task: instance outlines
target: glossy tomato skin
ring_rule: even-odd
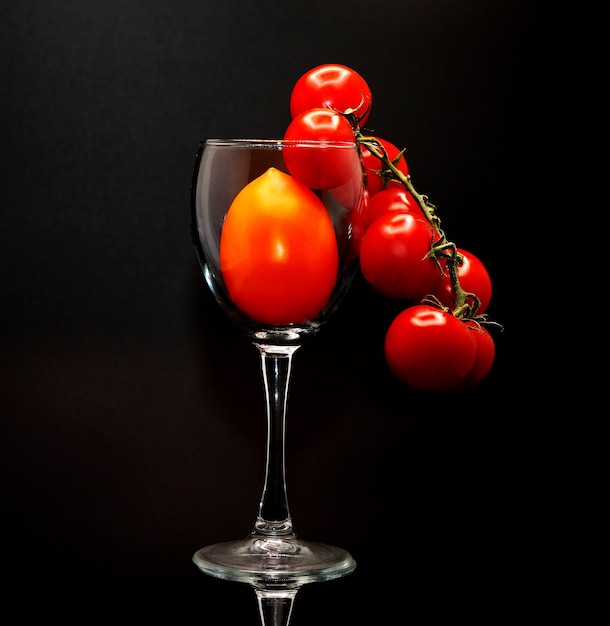
[[[464,256],[462,263],[458,268],[458,279],[463,290],[476,295],[480,302],[476,314],[481,315],[487,311],[492,297],[492,283],[490,275],[481,260],[472,253],[462,248],[457,248],[457,252]],[[449,275],[445,271],[445,275],[440,277],[432,292],[444,306],[451,307],[455,306],[455,298]],[[441,265],[446,271],[446,262],[441,259]]]
[[[244,187],[231,204],[224,221],[220,242],[220,266],[228,293],[235,305],[243,314],[261,323],[276,326],[302,322],[316,317],[327,303],[335,284],[338,270],[338,250],[333,224],[323,204],[313,192],[292,177],[274,168],[269,168],[266,172]]]
[[[391,299],[419,300],[429,293],[438,280],[440,271],[433,258],[424,258],[432,246],[432,228],[427,222],[417,218],[412,213],[400,211],[383,214],[371,224],[362,237],[360,249],[360,266],[364,278],[375,291]]]
[[[368,119],[372,104],[372,94],[370,88],[362,76],[352,69],[344,65],[338,64],[324,64],[313,68],[300,77],[295,84],[291,93],[290,102],[290,114],[293,119],[302,112],[315,108],[328,108],[343,113],[350,111],[354,112],[361,126]]]
[[[366,186],[371,197],[377,193],[384,189],[395,187],[404,188],[403,183],[396,181],[389,181],[384,187],[384,182],[381,176],[377,173],[382,167],[381,161],[364,145],[362,145],[362,158],[367,178]],[[389,141],[377,137],[376,139],[380,142],[388,158],[392,163],[397,158],[400,152],[399,148]],[[403,154],[395,165],[400,172],[407,176],[409,172],[408,164]]]
[[[456,390],[472,368],[476,357],[476,345],[470,331],[463,322],[449,313],[429,305],[420,304],[407,308],[396,316],[387,331],[384,344],[385,357],[390,370],[398,380],[417,390],[424,392],[448,392]]]
[[[484,327],[472,320],[466,320],[465,324],[471,333],[476,345],[476,354],[475,361],[473,365],[466,376],[459,385],[459,390],[467,390],[472,388],[479,384],[488,374],[491,370],[495,359],[495,342],[490,332]]]
[[[358,169],[360,165],[357,148],[342,148],[330,146],[326,148],[306,148],[302,146],[285,146],[284,151],[284,159],[291,174],[301,182],[312,189],[333,189],[347,184],[352,180],[360,180]],[[355,136],[351,124],[343,115],[326,108],[314,108],[306,111],[296,116],[289,124],[284,135],[284,140],[295,142],[318,141],[355,143]]]
[[[421,208],[414,197],[405,187],[401,185],[383,190],[373,195],[368,202],[364,218],[364,224],[365,230],[379,216],[395,211],[403,211],[410,212],[420,219],[426,219]]]

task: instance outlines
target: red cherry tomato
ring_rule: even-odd
[[[360,180],[359,168],[361,167],[355,142],[355,136],[351,124],[343,115],[324,108],[315,108],[299,114],[291,121],[284,134],[284,140],[297,142],[318,141],[352,143],[355,147],[307,147],[302,145],[288,146],[284,148],[284,159],[291,174],[301,182],[312,189],[328,189],[340,187],[353,180]]]
[[[395,181],[390,181],[384,184],[384,179],[380,176],[379,172],[382,168],[381,160],[377,157],[364,145],[361,145],[363,163],[367,177],[367,181],[366,186],[371,196],[386,188],[396,187],[405,188],[402,183]],[[380,142],[390,161],[394,163],[401,151],[392,143],[384,139],[375,138]],[[398,170],[406,176],[409,172],[408,164],[403,154],[395,164]]]
[[[476,356],[477,349],[471,331],[463,322],[449,313],[432,306],[420,304],[405,309],[393,320],[386,334],[384,345],[384,350],[387,363],[391,371],[399,380],[413,388],[425,392],[446,392],[455,390],[472,369]]]
[[[414,197],[403,185],[383,190],[373,195],[369,200],[364,219],[364,225],[365,229],[381,215],[395,211],[403,211],[410,212],[421,219],[426,219],[419,205]]]
[[[488,374],[492,367],[495,359],[495,343],[489,331],[483,326],[471,320],[465,322],[475,341],[476,349],[476,355],[474,364],[466,376],[459,385],[459,389],[464,390],[471,389],[481,382]]]
[[[372,104],[372,93],[366,81],[354,70],[344,65],[336,64],[323,64],[310,70],[298,79],[293,88],[290,99],[290,114],[293,119],[303,112],[313,108],[328,108],[342,113],[354,112],[361,126],[368,118]]]
[[[432,227],[426,222],[415,217],[412,213],[397,211],[383,214],[371,224],[364,234],[360,249],[360,263],[362,274],[371,287],[384,296],[395,299],[419,300],[429,293],[438,280],[440,270],[433,258],[424,258],[432,246]]]
[[[483,314],[488,308],[492,294],[492,282],[489,274],[482,261],[472,253],[461,248],[456,249],[463,256],[463,260],[458,269],[458,279],[463,290],[476,295],[480,302],[479,307],[476,312],[477,315]],[[442,275],[433,289],[432,294],[436,296],[443,305],[452,308],[455,304],[455,298],[450,278],[446,271],[446,261],[441,259],[441,266],[446,274]]]
[[[321,200],[309,189],[290,176],[274,168],[270,169],[243,188],[233,201],[227,213],[222,229],[220,243],[220,264],[223,277],[230,297],[241,312],[255,320],[269,325],[284,325],[301,322],[316,317],[327,303],[335,284],[338,268],[338,250],[333,223]]]

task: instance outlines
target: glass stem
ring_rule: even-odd
[[[267,431],[265,479],[257,518],[253,533],[267,536],[284,536],[293,534],[292,521],[289,510],[285,474],[285,447],[287,402],[292,368],[292,356],[299,346],[271,346],[263,344],[255,344],[260,353],[266,405]]]
[[[262,626],[288,626],[290,622],[294,602],[298,589],[278,591],[255,588],[259,611],[259,615]]]

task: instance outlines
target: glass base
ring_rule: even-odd
[[[215,577],[228,580],[248,583],[256,587],[268,589],[292,589],[308,583],[325,581],[344,576],[354,571],[357,563],[348,552],[340,548],[319,543],[300,540],[295,536],[268,536],[253,535],[241,540],[225,542],[211,545],[198,550],[193,557],[193,561],[202,572]]]

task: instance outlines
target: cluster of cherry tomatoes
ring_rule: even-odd
[[[366,175],[365,201],[362,207],[362,235],[359,247],[360,268],[365,279],[374,290],[385,297],[405,302],[405,307],[390,324],[385,337],[384,352],[390,370],[399,380],[416,389],[428,392],[444,392],[471,388],[487,376],[495,360],[495,343],[488,329],[487,311],[492,293],[491,279],[483,263],[471,252],[457,247],[446,238],[433,205],[412,186],[408,164],[402,151],[386,139],[363,135],[362,129],[371,112],[372,94],[367,82],[354,69],[338,64],[324,64],[309,70],[294,85],[290,98],[291,121],[285,132],[285,139],[300,140],[353,141],[355,137],[361,150],[361,163]],[[325,169],[330,177],[340,164],[329,163]]]

